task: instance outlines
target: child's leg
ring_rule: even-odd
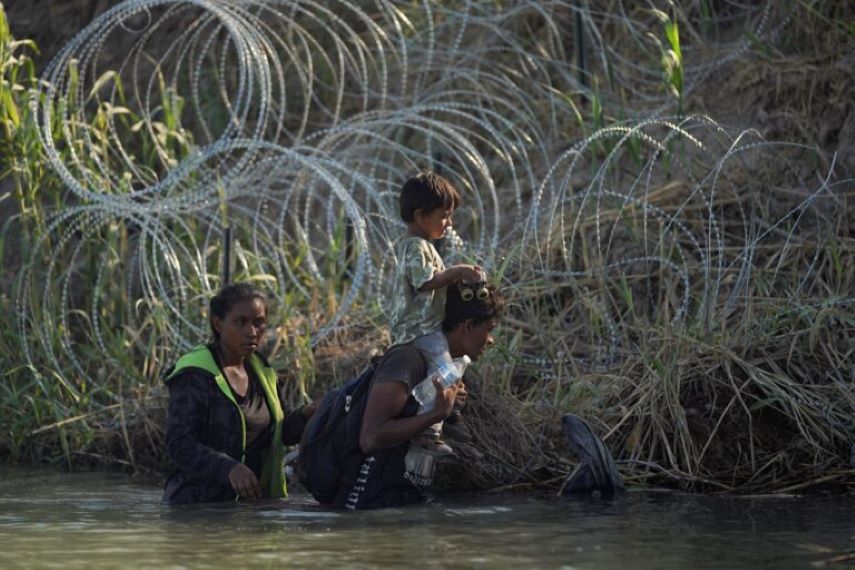
[[[451,361],[446,338],[442,332],[436,332],[413,339],[412,343],[426,358],[430,374],[445,363]],[[427,453],[438,455],[445,455],[453,453],[453,449],[440,439],[443,422],[438,422],[413,438],[412,443],[420,447]],[[420,406],[419,414],[423,411]]]
[[[411,443],[422,449],[427,453],[435,455],[447,455],[453,453],[453,449],[440,439],[443,423],[439,422],[430,426],[425,430],[412,438]]]
[[[446,336],[439,331],[434,333],[428,334],[417,338],[412,341],[413,346],[417,348],[425,357],[427,361],[429,371],[437,370],[443,363],[452,361],[449,351]]]

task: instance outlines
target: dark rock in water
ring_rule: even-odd
[[[587,423],[576,415],[568,414],[561,417],[562,426],[571,450],[580,458],[580,464],[567,479],[560,490],[560,494],[564,495],[581,493],[602,496],[611,496],[626,491],[623,482],[610,453],[600,438],[595,434]]]

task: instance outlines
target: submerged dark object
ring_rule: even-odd
[[[581,493],[609,496],[624,492],[624,484],[610,453],[600,438],[595,434],[587,423],[577,416],[570,414],[562,416],[561,423],[570,448],[580,458],[580,465],[568,476],[558,494],[565,495]]]

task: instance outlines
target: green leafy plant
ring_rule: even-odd
[[[663,12],[656,10],[656,15],[662,20],[665,39],[665,43],[660,43],[661,55],[661,63],[664,76],[663,80],[667,89],[677,100],[679,114],[683,115],[684,77],[684,65],[679,33],[679,26],[676,16],[670,17]]]

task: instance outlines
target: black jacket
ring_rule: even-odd
[[[170,503],[188,503],[233,500],[237,497],[228,480],[229,471],[241,460],[242,442],[241,422],[238,409],[217,386],[212,375],[194,367],[177,375],[169,381],[169,402],[166,435],[167,452],[175,466],[165,485],[163,500]],[[286,413],[282,433],[283,444],[290,445],[298,443],[306,422],[301,413]],[[260,452],[270,445],[273,433],[272,424],[269,431],[259,436],[246,452],[245,463],[260,477]]]

